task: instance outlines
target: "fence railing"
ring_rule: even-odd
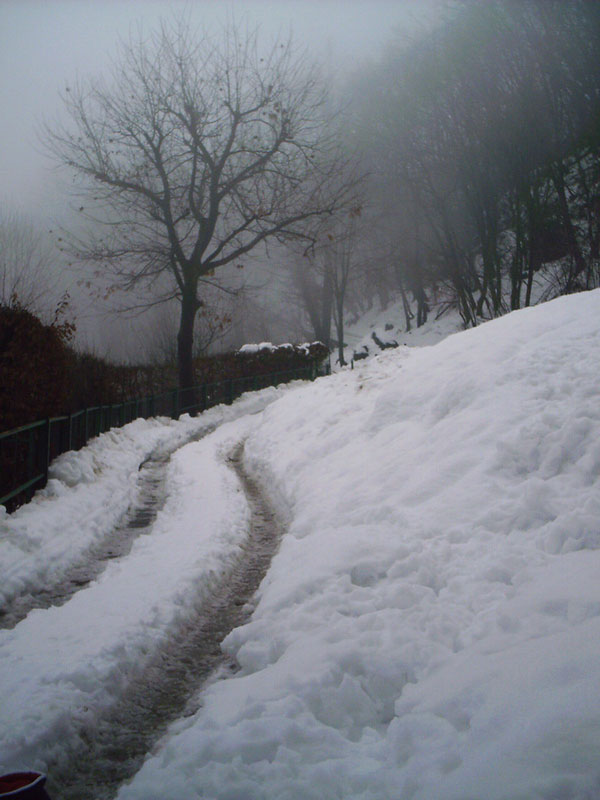
[[[155,395],[126,401],[120,404],[102,405],[84,409],[70,414],[38,421],[0,434],[0,502],[9,512],[31,499],[34,492],[47,484],[49,467],[53,459],[62,453],[82,448],[92,438],[114,427],[120,427],[140,417],[167,416],[177,419],[183,413],[195,414],[222,403],[230,404],[244,392],[257,390],[298,379],[314,379],[317,374],[316,364],[270,374],[236,378],[197,386],[186,389],[175,389]]]

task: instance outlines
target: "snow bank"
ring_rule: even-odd
[[[273,352],[280,350],[290,351],[295,351],[308,354],[311,347],[322,346],[322,342],[316,342],[300,344],[284,343],[275,345],[270,342],[264,342],[256,344],[249,343],[242,346],[237,352],[240,354],[255,354],[262,351]]]
[[[0,517],[0,561],[2,576],[0,587],[0,607],[14,596],[57,575],[91,545],[111,530],[135,498],[139,464],[157,447],[176,431],[185,431],[188,436],[194,426],[189,419],[179,424],[166,419],[137,420],[119,429],[110,430],[94,439],[81,451],[65,453],[52,463],[47,488],[36,493],[31,502],[11,514]]]
[[[515,313],[421,350],[400,348],[287,396],[269,407],[245,446],[252,468],[292,514],[290,529],[259,592],[259,601],[250,623],[231,632],[223,646],[242,667],[235,676],[211,684],[196,715],[173,726],[163,745],[119,795],[120,800],[191,796],[223,800],[306,800],[327,798],[461,800],[557,798],[587,800],[600,795],[600,692],[600,597],[597,586],[600,563],[600,386],[598,382],[600,292],[594,291]]]

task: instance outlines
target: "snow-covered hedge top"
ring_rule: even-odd
[[[275,345],[270,342],[264,342],[256,344],[244,344],[236,353],[242,355],[254,354],[262,352],[292,351],[303,354],[311,354],[311,347],[313,350],[317,347],[324,347],[323,343],[319,342],[307,343],[296,345],[289,343],[284,343],[279,345]]]

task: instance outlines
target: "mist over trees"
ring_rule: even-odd
[[[599,167],[600,73],[597,55],[600,42],[600,6],[588,0],[500,0],[492,3],[466,3],[439,28],[409,45],[397,41],[377,65],[358,75],[353,87],[355,135],[369,147],[364,151],[372,173],[371,192],[388,221],[384,228],[389,241],[390,266],[400,292],[410,291],[419,304],[420,318],[425,313],[428,294],[457,306],[466,325],[532,303],[536,276],[544,264],[556,264],[546,282],[545,297],[591,288],[599,284],[600,180]]]
[[[354,288],[360,273],[372,258],[372,254],[365,251],[362,236],[367,226],[362,214],[362,205],[358,204],[346,212],[326,219],[316,232],[310,247],[290,254],[289,259],[289,300],[297,306],[305,320],[305,325],[302,329],[305,337],[323,342],[329,349],[337,349],[337,360],[342,367],[346,363],[344,355],[344,332],[348,293]]]
[[[134,348],[145,361],[177,360],[180,385],[193,385],[193,358],[209,350],[232,348],[249,339],[322,340],[344,363],[344,325],[374,305],[401,299],[407,331],[449,308],[457,308],[466,326],[560,294],[594,288],[600,279],[600,6],[590,0],[498,0],[448,4],[437,20],[407,37],[392,34],[387,49],[334,81],[286,39],[266,43],[258,31],[230,24],[219,36],[199,34],[179,19],[145,37],[140,33],[123,43],[111,77],[72,82],[62,96],[67,122],[46,128],[45,143],[73,178],[77,219],[59,243],[82,283],[136,311],[164,305],[133,326]],[[22,223],[0,224],[3,251],[0,305],[18,301],[36,310],[49,296],[41,239],[28,231],[29,254],[19,242]],[[360,186],[356,175],[369,176]]]
[[[65,288],[61,284],[61,272],[52,242],[34,223],[21,214],[5,206],[0,206],[0,307],[24,309],[37,315],[47,322],[52,321]]]

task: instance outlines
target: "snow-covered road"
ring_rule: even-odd
[[[17,597],[28,603],[28,594],[38,592],[41,587],[60,585],[74,565],[89,561],[90,550],[97,548],[111,549],[107,541],[119,527],[129,527],[132,517],[143,511],[147,472],[140,473],[150,458],[159,461],[186,443],[199,438],[225,422],[258,413],[289,388],[281,387],[246,395],[231,406],[218,406],[193,419],[186,415],[176,421],[165,418],[135,421],[122,428],[112,430],[91,441],[87,447],[77,453],[66,453],[51,464],[49,485],[15,514],[8,516],[0,509],[0,562],[2,573],[0,588],[0,617],[14,607]]]
[[[185,614],[178,617],[148,655],[130,669],[126,682],[110,707],[99,709],[81,726],[60,755],[60,760],[48,763],[55,800],[79,800],[88,797],[98,800],[113,797],[122,782],[133,776],[168,724],[197,710],[197,692],[208,677],[235,672],[236,664],[224,656],[219,645],[233,629],[247,622],[252,608],[252,598],[267,570],[284,528],[264,495],[245,471],[243,464],[243,443],[234,448],[227,461],[235,471],[249,505],[250,515],[247,535],[242,539],[238,554],[221,574],[212,578],[209,597],[202,582],[187,597]]]
[[[12,628],[33,609],[63,605],[78,591],[89,584],[102,573],[110,559],[122,558],[128,554],[134,541],[138,536],[151,533],[154,522],[166,499],[166,474],[170,458],[173,452],[183,446],[180,437],[175,436],[175,443],[161,442],[140,464],[131,502],[118,523],[97,538],[87,549],[61,561],[53,572],[47,573],[44,582],[27,583],[18,595],[5,594],[5,605],[0,611],[0,628]],[[193,429],[189,436],[189,441],[197,441],[215,429],[214,424]],[[65,465],[58,465],[52,470],[56,474]],[[71,453],[63,461],[73,461]]]
[[[237,669],[210,681],[150,753],[132,780],[120,786],[117,800],[162,800],[181,797],[216,800],[590,800],[600,797],[600,588],[600,384],[599,380],[600,290],[514,313],[423,349],[399,348],[328,378],[242,401],[257,407],[234,405],[214,433],[175,452],[166,473],[167,498],[148,535],[137,537],[127,558],[111,561],[100,577],[61,607],[32,612],[11,631],[0,631],[0,770],[58,764],[80,731],[115,699],[172,628],[189,616],[191,597],[207,596],[239,556],[251,515],[241,484],[224,459],[245,439],[245,466],[287,521],[286,532],[255,597],[250,618],[226,636],[221,648]],[[79,455],[84,468],[67,461],[47,495],[1,523],[0,548],[7,599],[79,555],[108,525],[99,510],[118,519],[135,491],[138,463],[160,442],[190,435],[193,426],[215,422],[206,416],[200,421],[144,423],[143,435],[124,429],[112,455]],[[90,530],[80,531],[86,516],[70,498],[87,502]]]
[[[50,773],[49,786],[54,798],[112,797],[119,782],[130,775],[168,722],[182,712],[191,695],[216,664],[215,655],[224,636],[244,619],[244,606],[261,580],[281,530],[269,507],[259,507],[256,492],[243,474],[240,443],[258,421],[257,413],[294,387],[289,385],[242,398],[230,407],[217,407],[198,419],[140,421],[102,436],[82,452],[66,454],[53,466],[53,480],[32,504],[2,521],[4,624],[20,621],[0,635],[0,772],[13,771],[27,765]],[[87,508],[96,504],[96,524],[85,528],[72,494],[84,494],[88,488]],[[117,511],[108,507],[110,491],[123,479],[128,489],[118,494],[119,509],[127,509],[111,530]],[[159,476],[154,499],[147,494],[158,476],[145,474],[146,465],[163,462],[166,475]],[[63,513],[63,529],[53,528],[54,541],[46,541],[45,519],[56,520]],[[256,546],[264,532],[264,515],[272,520],[267,534],[272,549]],[[87,581],[77,585],[72,578],[84,572]],[[107,510],[106,524],[100,525],[102,507]],[[234,447],[239,451],[238,463],[230,458]],[[44,563],[47,552],[53,554],[50,564]],[[29,605],[34,609],[20,622]],[[121,552],[111,551],[114,542]]]

